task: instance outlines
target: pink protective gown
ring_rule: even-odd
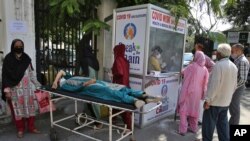
[[[178,110],[180,117],[179,133],[184,134],[187,132],[188,125],[189,125],[192,132],[196,132],[198,127],[198,119],[199,115],[200,99],[204,99],[204,95],[207,89],[207,86],[209,74],[207,69],[205,66],[205,57],[202,51],[196,51],[195,55],[194,60],[187,68],[182,71],[183,77],[183,81],[182,85],[181,92],[178,103]]]

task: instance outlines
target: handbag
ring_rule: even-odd
[[[50,111],[50,97],[49,92],[41,91],[42,90],[37,90],[33,93],[35,93],[38,104],[39,112],[42,113],[40,114],[45,113]],[[56,109],[54,104],[52,103],[51,102],[52,110],[53,111],[57,110]]]

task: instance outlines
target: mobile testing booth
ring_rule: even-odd
[[[170,12],[165,9],[149,4],[115,9],[113,13],[113,22],[112,45],[113,47],[118,44],[123,43],[126,47],[126,51],[125,55],[130,64],[130,87],[134,89],[144,90],[147,93],[154,96],[162,96],[163,98],[162,105],[154,111],[147,114],[135,114],[135,124],[142,127],[167,116],[174,115],[177,104],[178,95],[180,79],[180,72],[182,68],[182,58],[184,49],[187,21],[184,19],[179,19],[177,24],[174,16],[171,15]],[[155,102],[144,106],[141,110],[146,111],[157,104]]]

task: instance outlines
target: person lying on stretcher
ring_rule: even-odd
[[[122,85],[109,83],[102,81],[94,79],[78,76],[72,76],[64,71],[60,70],[57,75],[53,83],[52,88],[55,89],[58,87],[58,82],[60,81],[59,86],[60,84],[60,89],[65,91],[72,92],[76,92],[82,95],[86,95],[98,98],[105,100],[107,100],[124,103],[130,104],[134,104],[135,107],[138,108],[142,107],[146,103],[154,102],[158,102],[162,100],[162,98],[160,97],[152,97],[145,93],[145,92],[138,90],[134,90],[126,87]]]

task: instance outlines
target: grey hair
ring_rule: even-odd
[[[244,50],[244,46],[242,44],[238,43],[239,44],[234,44],[232,47],[238,48],[242,50],[243,52]]]
[[[221,43],[223,44],[219,44],[217,49],[217,53],[218,51],[220,53],[222,57],[229,57],[231,54],[231,46],[230,45],[226,43]]]

